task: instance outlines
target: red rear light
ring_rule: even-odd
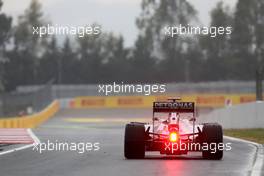
[[[169,136],[170,143],[171,142],[177,142],[178,140],[178,134],[175,132],[171,132]]]

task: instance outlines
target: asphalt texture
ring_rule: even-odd
[[[86,152],[80,154],[77,150],[67,151],[57,150],[40,152],[31,148],[15,152],[0,156],[0,176],[120,176],[133,176],[137,175],[152,176],[195,176],[214,175],[218,176],[222,175],[227,176],[245,176],[250,175],[255,159],[255,153],[256,149],[253,145],[245,143],[225,140],[225,142],[230,142],[233,150],[224,152],[224,158],[219,161],[203,160],[200,153],[190,153],[190,155],[185,155],[172,157],[166,156],[161,156],[156,153],[146,153],[146,158],[139,160],[128,160],[124,158],[123,150],[124,132],[125,124],[129,121],[146,121],[151,120],[151,109],[135,110],[137,109],[117,109],[115,110],[62,110],[54,117],[33,131],[42,143],[46,143],[49,141],[55,143],[65,142],[70,143],[93,143],[99,143],[100,150],[96,150],[90,146]]]

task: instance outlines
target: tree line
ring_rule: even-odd
[[[57,84],[92,84],[117,82],[134,83],[155,83],[190,82],[233,80],[253,80],[257,69],[263,67],[264,47],[264,0],[238,0],[235,9],[231,9],[221,1],[212,9],[210,26],[219,27],[225,27],[232,26],[232,35],[220,35],[214,38],[208,35],[167,37],[162,34],[163,26],[169,26],[195,24],[200,25],[196,9],[186,0],[142,0],[140,13],[136,21],[139,33],[133,47],[124,47],[124,37],[110,32],[103,32],[98,36],[87,35],[81,38],[70,39],[66,37],[62,45],[58,44],[58,39],[54,36],[40,37],[32,34],[32,27],[48,24],[41,7],[40,1],[32,0],[31,4],[19,18],[17,24],[12,25],[12,18],[0,11],[0,91],[11,91],[20,85],[28,85],[45,84],[51,81]],[[4,3],[0,0],[0,10]]]

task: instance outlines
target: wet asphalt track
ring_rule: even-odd
[[[124,128],[126,121],[142,119],[143,122],[147,118],[151,117],[151,110],[121,110],[63,110],[50,120],[38,128],[33,131],[43,143],[48,140],[55,142],[56,140],[60,142],[100,142],[100,151],[91,151],[83,154],[79,154],[74,151],[68,152],[64,151],[47,151],[41,154],[31,149],[28,149],[0,156],[0,176],[107,176],[133,176],[137,175],[150,176],[175,176],[214,175],[218,176],[223,175],[237,176],[250,175],[255,156],[255,148],[253,145],[225,140],[225,142],[232,142],[232,151],[226,152],[222,161],[211,161],[202,159],[201,154],[197,153],[193,155],[173,157],[160,156],[155,154],[147,154],[146,159],[140,160],[126,160],[123,156],[123,142]]]

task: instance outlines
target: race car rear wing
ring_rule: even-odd
[[[165,112],[163,113],[170,112],[179,112],[194,113],[195,111],[195,103],[193,102],[154,102],[153,105],[153,113],[158,112]]]

